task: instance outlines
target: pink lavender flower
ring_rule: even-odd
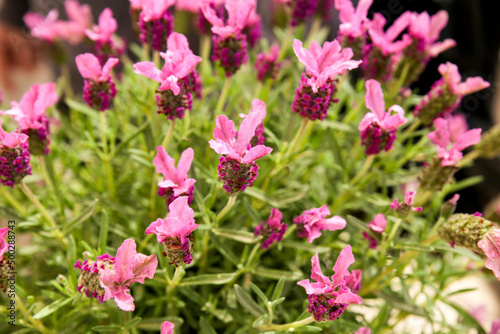
[[[354,58],[360,59],[362,55],[362,51],[366,43],[366,39],[369,20],[367,17],[368,11],[373,1],[373,0],[360,0],[356,9],[354,7],[351,0],[335,0],[335,7],[339,12],[339,19],[341,23],[339,27],[338,39],[343,47],[350,47],[354,53]]]
[[[62,27],[59,20],[58,21],[59,14],[58,10],[52,9],[45,17],[38,13],[28,12],[23,18],[26,25],[30,30],[31,35],[52,44],[61,37],[62,32]]]
[[[384,27],[386,23],[386,19],[383,15],[376,13],[369,26],[368,32],[370,36],[372,43],[364,47],[363,52],[363,59],[362,68],[365,76],[369,78],[376,79],[380,81],[387,81],[392,78],[396,69],[396,62],[400,59],[402,51],[411,44],[412,40],[407,34],[402,35],[402,40],[395,41],[398,36],[404,31],[410,22],[411,16],[409,12],[405,12],[399,17],[395,21],[391,27],[384,31]]]
[[[97,298],[101,303],[114,297],[114,299],[120,309],[126,311],[133,311],[135,308],[134,299],[129,293],[130,285],[135,282],[143,284],[146,277],[152,279],[156,271],[158,263],[156,255],[147,256],[136,251],[136,245],[134,239],[126,239],[118,249],[115,257],[111,257],[107,254],[99,255],[94,262],[88,259],[82,263],[79,259],[75,265],[75,269],[81,269],[81,274],[78,280],[77,290],[81,293],[84,291],[87,296]]]
[[[397,215],[401,217],[405,217],[410,213],[410,209],[412,211],[422,212],[422,207],[413,207],[414,201],[416,196],[416,192],[410,191],[406,191],[404,201],[401,203],[399,203],[397,198],[393,200],[393,201],[390,205],[391,210],[396,210]]]
[[[27,175],[31,175],[30,157],[30,153],[28,149],[28,136],[24,134],[20,134],[13,132],[8,133],[4,131],[1,125],[1,120],[0,123],[0,183],[6,186],[12,187],[20,182]]]
[[[111,76],[111,69],[120,61],[116,58],[110,57],[103,66],[101,66],[97,57],[90,53],[87,53],[76,56],[75,61],[80,73],[84,79],[84,90],[83,97],[85,101],[90,107],[103,111],[108,109],[112,100],[116,94],[116,88]]]
[[[146,229],[145,234],[147,235],[152,233],[156,234],[158,242],[163,245],[165,250],[162,254],[169,259],[170,263],[177,267],[184,264],[190,264],[192,260],[191,254],[193,249],[193,237],[192,233],[198,226],[195,222],[193,209],[188,206],[188,196],[181,196],[174,200],[169,206],[169,214],[165,220],[160,218],[154,222]]]
[[[290,2],[292,8],[290,26],[295,27],[306,21],[307,19],[312,17],[315,13],[318,6],[318,0],[294,0]]]
[[[366,95],[365,99],[367,108],[372,111],[364,116],[357,129],[361,132],[362,145],[366,146],[366,155],[377,154],[383,150],[387,151],[391,149],[396,138],[396,131],[399,126],[407,122],[407,120],[404,116],[404,110],[398,105],[392,105],[386,113],[382,89],[380,83],[372,79],[366,80]]]
[[[227,21],[217,15],[216,10],[208,3],[204,3],[201,8],[205,17],[213,26],[211,29],[214,34],[212,38],[214,46],[212,60],[219,61],[227,77],[232,76],[247,60],[247,39],[246,35],[242,32],[246,25],[252,11],[255,6],[255,1],[241,0],[226,0],[225,7],[227,11]]]
[[[246,189],[248,187],[252,186],[257,176],[257,172],[259,168],[255,160],[259,159],[270,153],[273,149],[262,145],[257,145],[252,147],[250,143],[258,126],[262,122],[266,115],[266,106],[264,102],[259,100],[252,100],[252,109],[242,122],[238,133],[235,129],[235,124],[224,115],[217,116],[216,121],[216,126],[213,133],[215,140],[209,140],[210,147],[217,153],[222,155],[219,160],[218,171],[219,179],[225,182],[223,187],[230,196],[235,196]]]
[[[65,22],[61,22],[61,32],[63,39],[67,41],[72,44],[77,44],[81,42],[86,37],[85,30],[92,25],[92,15],[90,6],[87,4],[80,5],[80,3],[76,0],[67,0],[64,2],[65,10],[69,20]]]
[[[293,223],[297,225],[298,236],[304,238],[308,238],[307,242],[312,243],[314,239],[320,237],[322,229],[331,231],[343,229],[346,225],[346,221],[339,216],[334,216],[330,218],[326,218],[330,213],[330,212],[325,204],[321,207],[303,211],[303,213],[293,219]]]
[[[405,66],[407,72],[403,86],[407,87],[418,78],[425,68],[430,59],[437,56],[440,53],[456,45],[455,41],[451,39],[447,39],[442,42],[436,42],[442,29],[446,26],[448,19],[447,11],[441,10],[431,17],[426,11],[421,14],[410,12],[410,22],[408,28],[408,34],[411,38],[411,44],[403,50],[402,58],[396,71],[396,76],[400,77],[403,73]]]
[[[347,245],[341,252],[333,268],[335,274],[331,278],[324,276],[321,270],[317,252],[312,258],[312,271],[311,278],[316,281],[312,284],[308,279],[300,281],[297,284],[304,287],[308,295],[309,305],[308,309],[317,322],[323,322],[329,320],[333,321],[341,316],[348,304],[358,304],[362,303],[361,297],[352,292],[350,288],[346,285],[346,280],[350,275],[348,268],[355,260],[350,245]]]
[[[173,334],[174,324],[170,322],[166,321],[164,323],[163,321],[161,328],[161,333],[159,334]]]
[[[258,54],[255,65],[255,67],[257,70],[257,76],[258,80],[262,82],[268,79],[275,80],[279,71],[281,64],[277,62],[278,58],[279,50],[279,46],[275,44],[270,49],[269,53],[262,52]]]
[[[484,236],[476,245],[483,251],[487,258],[485,263],[485,267],[493,271],[494,275],[500,280],[500,229],[492,228]]]
[[[262,34],[262,21],[260,16],[257,12],[257,0],[250,0],[250,2],[253,2],[254,6],[249,15],[245,25],[242,31],[247,37],[250,48],[252,48],[256,45],[260,38]]]
[[[260,122],[255,131],[255,134],[250,141],[250,143],[251,147],[259,145],[264,145],[264,144],[267,139],[264,134],[265,129],[264,126],[263,122]],[[247,115],[240,112],[239,116],[244,119]]]
[[[493,320],[491,329],[490,334],[500,334],[500,319],[495,319],[497,320]]]
[[[138,26],[140,32],[139,36],[142,43],[151,45],[152,49],[158,51],[165,50],[168,36],[173,32],[173,17],[169,9],[169,8],[175,4],[175,0],[142,0],[142,10],[139,15]]]
[[[262,249],[268,249],[270,245],[272,245],[275,240],[278,244],[282,239],[285,232],[286,232],[287,226],[286,224],[281,222],[282,214],[278,209],[274,208],[271,211],[269,219],[265,222],[261,222],[258,226],[255,227],[254,236],[262,235]]]
[[[486,88],[491,85],[479,77],[472,77],[463,82],[458,71],[458,67],[454,64],[447,62],[448,63],[439,65],[438,70],[443,77],[434,83],[429,92],[424,96],[419,104],[415,107],[414,114],[424,123],[429,123],[435,118],[444,116],[451,113],[460,103],[464,96]]]
[[[192,100],[191,89],[186,86],[186,81],[182,80],[192,72],[198,63],[201,62],[201,58],[193,54],[189,47],[187,39],[183,34],[173,32],[168,38],[167,43],[168,48],[166,53],[161,52],[160,56],[166,61],[161,71],[151,62],[141,62],[134,64],[134,72],[143,75],[160,83],[156,96],[156,103],[158,107],[158,112],[166,115],[168,119],[182,118],[186,110],[191,110]]]
[[[119,57],[125,52],[125,46],[123,40],[116,36],[115,33],[117,29],[117,22],[113,17],[113,13],[111,9],[105,8],[98,18],[98,25],[96,25],[91,29],[87,29],[85,32],[88,37],[94,42],[94,50],[98,58],[101,65],[104,65],[108,57]]]
[[[387,222],[386,218],[383,214],[379,213],[379,214],[375,215],[374,219],[370,222],[367,224],[369,228],[375,232],[380,234],[384,232],[386,228]],[[369,240],[369,247],[372,249],[376,249],[376,248],[378,244],[377,240],[364,231],[363,234],[362,232],[364,238]]]
[[[164,180],[158,183],[159,188],[158,193],[159,196],[165,196],[167,207],[177,198],[183,195],[188,196],[188,203],[191,204],[194,192],[194,184],[196,180],[188,178],[187,174],[191,166],[194,156],[194,152],[192,148],[187,148],[182,154],[179,160],[177,169],[174,164],[174,159],[168,155],[163,146],[156,146],[157,154],[154,159],[153,162],[156,168],[156,172],[162,174],[164,178]]]
[[[296,91],[294,101],[292,105],[292,110],[298,113],[302,116],[314,120],[318,119],[322,120],[326,117],[328,108],[331,104],[333,95],[336,89],[335,78],[337,75],[342,74],[347,70],[353,69],[358,67],[361,61],[351,60],[353,55],[352,50],[348,48],[342,49],[338,41],[325,42],[322,48],[316,41],[311,42],[310,50],[303,48],[301,40],[295,39],[293,43],[293,49],[300,62],[304,64],[307,72],[303,74],[299,83],[299,87]]]
[[[36,155],[45,154],[49,153],[48,145],[50,144],[49,133],[49,120],[46,114],[46,110],[57,102],[59,98],[55,90],[55,83],[46,83],[41,85],[37,84],[31,86],[29,91],[23,95],[19,103],[15,101],[11,102],[12,109],[4,112],[0,112],[2,114],[12,115],[19,124],[22,132],[29,137],[29,141],[30,153]]]
[[[9,228],[0,228],[0,291],[6,292],[7,288],[10,284],[9,283],[9,279],[13,275],[15,275],[15,266],[13,260],[12,262],[6,254],[5,258],[4,255],[8,249],[8,244],[5,239],[9,232]],[[14,274],[11,273],[14,272]]]
[[[435,130],[426,136],[437,146],[437,155],[441,160],[441,166],[453,166],[463,157],[462,150],[469,146],[477,144],[481,138],[481,129],[478,128],[467,131],[467,127],[464,128],[462,124],[456,126],[453,124],[457,121],[462,122],[460,116],[456,117],[452,116],[447,119],[441,118],[435,119],[433,123],[435,128]]]
[[[358,329],[354,334],[371,334],[371,329],[368,327],[362,327]]]

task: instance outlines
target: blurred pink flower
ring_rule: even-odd
[[[324,276],[321,270],[319,262],[319,258],[317,252],[312,258],[312,271],[311,278],[316,281],[312,284],[308,279],[297,282],[299,285],[305,288],[306,292],[309,296],[309,311],[314,317],[316,321],[335,320],[340,316],[348,305],[353,303],[358,304],[362,303],[361,297],[352,292],[346,283],[346,279],[350,274],[347,268],[355,261],[352,253],[351,246],[347,245],[341,252],[333,268],[335,273],[331,278]]]
[[[83,78],[95,81],[106,82],[111,76],[111,71],[114,66],[119,63],[119,59],[111,57],[107,60],[103,67],[101,66],[96,56],[90,53],[84,53],[86,54],[81,54],[75,57],[75,61],[78,69]]]
[[[146,22],[161,18],[164,14],[165,11],[175,4],[176,0],[142,0],[142,12],[141,14]]]
[[[282,218],[282,214],[277,208],[272,208],[270,215],[268,220],[260,223],[256,228],[255,226],[254,235],[263,235],[262,244],[262,249],[268,249],[270,245],[272,245],[275,240],[278,244],[282,240],[283,236],[286,231],[288,226],[284,223],[281,222]]]
[[[99,41],[103,43],[110,42],[114,33],[116,32],[118,26],[116,20],[114,19],[112,10],[109,8],[105,8],[100,15],[98,19],[98,25],[94,25],[92,29],[86,29],[85,32],[90,39],[94,41]]]
[[[0,261],[2,260],[4,253],[6,253],[8,249],[8,244],[5,239],[8,234],[9,229],[8,227],[6,228],[0,228]]]
[[[330,213],[326,205],[319,208],[313,208],[309,210],[305,210],[302,214],[293,219],[293,223],[297,225],[298,236],[303,238],[307,237],[310,244],[317,238],[321,236],[321,230],[327,230],[331,231],[343,229],[346,225],[346,221],[339,216],[334,216],[330,218],[326,218]]]
[[[354,334],[371,334],[371,329],[368,327],[362,327],[358,329]]]
[[[367,224],[369,228],[373,230],[375,232],[380,234],[384,232],[386,228],[387,222],[386,218],[383,214],[379,213],[380,214],[375,215],[374,219],[370,222]],[[378,244],[377,240],[371,236],[366,232],[362,232],[364,238],[369,240],[369,247],[372,249],[376,249],[376,248]]]
[[[159,334],[173,334],[174,324],[170,322],[166,321],[164,323],[163,321],[161,328],[161,333]]]
[[[104,289],[104,301],[114,298],[119,308],[125,311],[133,311],[135,308],[134,299],[129,293],[130,285],[135,282],[143,284],[145,278],[152,279],[156,271],[158,263],[156,255],[147,256],[136,251],[136,245],[134,239],[126,239],[118,249],[115,259],[113,269],[105,269],[101,271],[99,280],[102,288]]]
[[[469,146],[477,144],[481,138],[481,130],[480,128],[469,130],[464,132],[465,129],[461,125],[457,126],[451,125],[456,121],[461,122],[460,117],[459,119],[452,117],[447,119],[441,118],[436,118],[433,122],[435,130],[426,136],[437,146],[437,155],[441,160],[441,166],[453,166],[463,157],[462,150]],[[455,141],[451,141],[453,137]]]
[[[386,21],[385,17],[379,13],[375,13],[368,30],[370,36],[373,44],[380,49],[383,55],[396,54],[402,51],[406,47],[410,45],[412,41],[410,37],[406,34],[402,35],[402,40],[395,41],[398,36],[407,28],[411,20],[411,16],[410,12],[405,12],[395,20],[393,24],[384,32],[384,28]]]
[[[430,56],[435,57],[440,53],[456,45],[454,39],[447,39],[441,42],[437,42],[440,33],[446,25],[448,21],[448,15],[446,11],[442,10],[431,16],[426,12],[420,13],[421,14],[411,12],[411,19],[408,27],[409,35],[414,38],[420,41],[423,41],[421,52],[424,52]]]
[[[228,15],[227,21],[225,21],[217,15],[215,9],[211,7],[209,2],[204,2],[201,8],[205,17],[213,26],[211,29],[214,34],[218,35],[223,39],[230,37],[235,37],[237,33],[241,33],[244,27],[246,26],[252,11],[256,4],[254,0],[226,0],[225,5]]]
[[[360,0],[357,5],[357,8],[355,9],[351,0],[335,0],[335,7],[339,12],[339,19],[341,23],[339,27],[339,35],[346,36],[352,38],[356,38],[364,35],[367,29],[367,24],[369,21],[367,17],[368,11],[372,4],[373,0]]]
[[[477,246],[483,251],[487,258],[485,263],[485,267],[493,271],[494,275],[500,280],[500,229],[496,228],[492,228],[486,234],[478,243]]]
[[[401,203],[398,202],[398,198],[395,198],[391,204],[390,205],[391,210],[396,210],[398,215],[403,217],[407,215],[409,215],[408,214],[410,210],[420,212],[422,211],[422,207],[413,207],[414,202],[416,195],[416,191],[406,191],[404,201]]]
[[[77,44],[81,42],[86,35],[85,30],[91,27],[93,19],[90,6],[87,4],[80,5],[80,3],[76,0],[66,0],[64,3],[65,8],[69,21],[61,22],[61,32],[63,39],[67,41],[72,44]]]
[[[458,96],[462,96],[470,94],[488,87],[490,86],[490,83],[485,81],[480,77],[473,77],[467,78],[465,82],[461,82],[461,76],[458,71],[458,67],[454,63],[447,62],[447,63],[439,65],[438,70],[441,74],[452,93]]]
[[[59,13],[56,9],[52,9],[45,18],[42,14],[30,12],[24,15],[23,19],[26,25],[30,30],[31,35],[38,38],[48,42],[52,43],[59,39],[63,33],[63,25],[60,25],[62,21],[58,20]]]

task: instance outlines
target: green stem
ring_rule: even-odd
[[[405,129],[402,135],[402,138],[406,138],[408,136],[418,128],[418,125],[419,127],[421,123],[419,119],[416,119],[412,124]]]
[[[157,218],[156,209],[156,203],[157,189],[157,185],[156,174],[154,170],[153,172],[152,181],[150,191],[150,201],[151,205],[150,210],[150,216],[151,220],[155,220]]]
[[[153,51],[153,62],[157,68],[161,67],[160,64],[161,59],[160,56],[159,51],[155,51],[157,50]]]
[[[166,147],[170,140],[173,134],[175,127],[175,120],[174,118],[171,122],[170,127],[167,134],[162,142],[161,146]]]
[[[150,48],[149,50],[149,45],[148,43],[144,43],[143,45],[142,43],[142,60],[145,61],[149,61],[150,59],[149,54]]]
[[[169,298],[172,292],[175,288],[180,282],[185,273],[183,264],[182,266],[176,267],[174,275],[169,284],[166,291],[167,293],[167,299]]]
[[[218,223],[221,222],[222,218],[227,214],[234,204],[237,196],[231,196],[228,201],[226,205],[217,216],[216,218],[216,222]]]
[[[321,27],[323,20],[320,16],[315,16],[315,17],[311,26],[310,30],[309,30],[307,38],[304,43],[304,47],[306,47],[308,48],[316,33]]]
[[[480,156],[480,152],[478,150],[474,150],[470,152],[458,162],[456,166],[460,168],[464,167],[466,165],[470,162],[476,159]]]
[[[245,271],[248,271],[256,255],[261,248],[261,244],[258,242],[257,242],[251,252],[247,260],[245,267]]]
[[[283,59],[286,54],[291,37],[292,39],[294,28],[290,25],[288,25],[285,35],[283,39],[280,47],[280,51],[278,59],[278,63],[279,62]]]
[[[311,315],[310,317],[297,321],[285,324],[280,325],[268,324],[262,325],[256,328],[260,331],[284,331],[298,328],[311,323],[315,321],[313,317]]]
[[[64,79],[64,92],[67,98],[74,99],[74,93],[71,84],[71,78],[69,66],[65,64],[61,66],[61,73]]]
[[[39,166],[45,181],[56,196],[58,203],[60,211],[61,217],[65,218],[64,210],[64,206],[61,200],[61,196],[58,188],[56,187],[55,182],[51,176],[48,172],[47,164],[47,160],[45,159],[44,155],[40,155],[38,156],[39,162]]]
[[[352,186],[353,185],[357,183],[362,177],[366,175],[366,173],[370,168],[373,163],[375,155],[369,155],[365,161],[365,162],[362,168],[358,173],[351,181],[349,184]]]
[[[113,169],[111,164],[109,151],[108,146],[106,117],[105,112],[100,112],[100,121],[101,137],[103,148],[103,161],[105,170],[107,186],[108,186],[108,191],[111,199],[114,200],[116,196],[116,192],[115,188],[114,181]]]
[[[226,77],[225,80],[224,84],[215,109],[215,114],[218,115],[222,114],[227,97],[231,81],[231,77]]]
[[[49,224],[50,229],[51,228],[56,228],[58,225],[47,211],[43,205],[24,182],[20,182],[19,186],[23,192],[31,201],[37,208]]]
[[[285,154],[285,156],[287,156],[292,153],[294,152],[295,147],[298,143],[306,128],[309,122],[309,118],[305,118],[302,123],[300,127],[292,141]]]
[[[14,208],[21,216],[23,216],[25,212],[23,205],[14,197],[9,193],[9,190],[2,186],[3,198],[5,198]]]

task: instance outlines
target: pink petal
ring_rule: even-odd
[[[132,269],[134,277],[128,282],[137,282],[143,284],[145,279],[145,278],[152,279],[154,276],[158,265],[158,261],[156,255],[147,256],[143,254],[139,253],[135,256]]]
[[[391,130],[395,129],[404,124],[408,121],[407,120],[404,116],[404,111],[401,107],[397,105],[393,105],[385,115],[385,117],[380,124],[382,129]],[[389,116],[395,110],[396,114]]]
[[[228,13],[228,20],[227,22],[229,26],[238,28],[239,30],[243,29],[246,25],[252,11],[256,5],[255,0],[234,0],[230,1],[226,1],[225,6]]]
[[[115,65],[119,63],[119,59],[113,57],[109,57],[103,67],[101,77],[100,75],[99,80],[107,80],[107,79],[110,75],[112,69]]]
[[[493,320],[491,329],[490,334],[500,334],[500,319],[495,319],[497,320]]]
[[[153,163],[156,168],[156,172],[162,174],[166,180],[170,180],[176,184],[178,183],[177,173],[178,173],[175,167],[175,160],[168,155],[163,146],[156,146],[157,154],[153,160]]]
[[[347,245],[341,252],[333,268],[335,273],[332,277],[332,286],[337,287],[343,279],[343,277],[349,275],[348,267],[355,262],[354,255],[353,257],[351,246]]]
[[[452,149],[456,150],[461,151],[467,147],[477,144],[480,141],[481,137],[481,129],[479,128],[475,128],[477,129],[472,129],[464,133],[457,142],[453,145]]]
[[[158,186],[164,188],[175,188],[179,185],[178,184],[169,179],[165,179],[165,180],[158,182]]]
[[[482,78],[478,77],[474,77],[470,78],[467,78],[465,82],[458,84],[456,87],[455,93],[459,94],[460,95],[467,95],[475,92],[481,90],[490,86],[490,83],[483,80]]]
[[[132,270],[134,258],[137,254],[135,241],[132,239],[126,239],[118,249],[115,259],[114,269],[116,276],[115,282],[119,284],[123,283],[134,276]]]
[[[340,22],[344,23],[345,22],[349,22],[353,21],[355,14],[355,10],[351,0],[335,0],[335,7],[339,12],[339,18]],[[362,4],[358,4],[359,7]],[[371,6],[371,2],[370,0],[370,4]],[[367,2],[366,0],[365,3]]]
[[[233,121],[229,120],[225,115],[219,115],[216,119],[216,126],[213,133],[213,137],[227,144],[232,147],[234,144],[234,138],[237,133]]]
[[[434,131],[429,133],[427,136],[433,143],[443,148],[447,148],[450,143],[450,134],[448,130],[448,123],[445,119],[441,118],[436,118],[433,122],[435,129]]]
[[[188,148],[182,153],[177,166],[177,180],[183,180],[187,178],[187,174],[190,169],[194,156],[194,152],[192,148]]]
[[[468,130],[468,125],[465,116],[462,114],[456,114],[448,117],[448,128],[450,135],[450,141],[453,142],[457,142],[462,135]]]
[[[270,216],[267,221],[267,224],[272,227],[277,226],[279,226],[281,223],[282,217],[282,213],[276,208],[272,208],[271,211]]]
[[[2,140],[1,144],[7,147],[14,148],[22,143],[26,142],[28,140],[28,136],[24,134],[20,134],[13,132],[6,134],[5,136]]]
[[[101,67],[97,58],[97,57],[90,53],[84,53],[86,54],[81,54],[75,57],[75,61],[78,69],[83,78],[97,80],[101,75]]]
[[[430,19],[430,26],[429,30],[428,35],[430,41],[434,41],[438,39],[439,35],[443,28],[447,25],[448,19],[448,15],[446,11],[444,10],[440,10],[440,11],[433,15]]]
[[[493,271],[493,275],[494,274],[496,278],[500,280],[500,258],[496,258],[492,259],[487,259],[485,262],[485,267]]]
[[[375,122],[376,124],[380,125],[380,122],[376,115],[373,113],[372,112],[365,114],[365,115],[359,125],[358,128],[359,131],[363,131],[373,123]]]
[[[411,12],[407,11],[406,11],[396,19],[392,25],[387,29],[386,34],[386,39],[390,41],[394,41],[408,26],[409,25],[412,18],[412,16]]]
[[[163,81],[162,74],[161,70],[155,67],[154,63],[145,61],[144,62],[140,62],[133,65],[133,68],[135,73],[143,75],[151,79],[161,83]]]
[[[346,292],[344,293],[343,293],[336,298],[336,302],[339,303],[362,304],[362,298],[359,296],[351,292]]]
[[[319,74],[319,70],[317,62],[310,51],[302,47],[303,43],[299,40],[295,39],[292,45],[294,52],[296,55],[299,61],[305,65],[307,71],[311,72],[312,74],[317,75]]]
[[[7,236],[9,229],[10,228],[0,228],[0,258],[2,258],[4,254],[7,250],[8,249],[8,245],[6,241],[5,242],[5,237]]]
[[[259,159],[272,152],[273,148],[267,147],[263,145],[256,145],[246,152],[244,156],[241,160],[242,163],[249,163],[258,159]]]
[[[438,70],[443,77],[444,77],[446,82],[450,87],[453,92],[456,86],[456,85],[460,83],[461,81],[461,76],[459,73],[458,68],[455,64],[448,62],[444,63],[446,64],[441,64],[438,66]]]
[[[178,83],[179,78],[173,75],[170,75],[164,80],[160,83],[159,90],[172,90],[175,96],[179,95],[180,91],[180,86]]]
[[[321,270],[319,260],[318,253],[317,253],[312,257],[311,261],[312,265],[312,269],[311,278],[313,279],[317,282],[323,283],[325,285],[330,285],[331,283],[329,278],[325,276],[324,276]]]
[[[330,211],[325,203],[323,206],[319,208],[319,214],[320,214],[322,218],[324,218],[329,215],[330,215]]]
[[[189,44],[187,39],[183,34],[175,32],[174,32],[169,35],[169,36],[167,40],[167,49],[173,51],[173,52],[178,51],[191,51],[189,47]]]
[[[500,258],[500,229],[494,228],[488,232],[482,240],[478,242],[478,247],[483,251],[486,256],[490,259]]]
[[[366,95],[365,99],[367,108],[375,114],[379,120],[383,120],[385,113],[385,105],[383,97],[383,94],[380,83],[377,81],[372,79],[366,80]]]
[[[203,14],[208,21],[215,27],[221,27],[225,26],[224,21],[218,17],[216,12],[214,8],[212,8],[208,2],[205,2],[201,7]]]
[[[143,15],[143,19],[147,22],[156,19],[160,19],[167,10],[171,6],[175,4],[175,0],[143,0],[142,7],[142,11],[141,15]]]
[[[111,9],[107,8],[106,7],[100,15],[98,20],[98,24],[102,35],[107,39],[109,39],[114,33],[117,29],[117,22],[113,17],[113,13]]]
[[[266,115],[266,106],[263,101],[254,99],[252,102],[252,109],[250,113],[245,117],[241,124],[238,132],[237,145],[237,151],[241,156],[247,150],[247,146],[250,142],[255,133],[255,131],[258,125],[261,124]]]
[[[163,321],[161,328],[161,333],[159,334],[173,334],[174,324],[170,322],[166,321],[164,323]]]
[[[163,219],[159,218],[154,222],[153,221],[145,231],[145,235],[148,235],[153,233],[157,235],[157,239],[159,243],[163,242],[166,236],[158,232],[158,228],[164,223]]]
[[[384,232],[386,227],[387,223],[385,216],[383,214],[379,213],[374,218],[368,225],[372,230],[378,233],[380,233]]]
[[[439,54],[455,46],[456,42],[452,39],[445,39],[445,40],[441,42],[437,42],[433,44],[428,48],[427,52],[430,56],[435,57]]]
[[[231,157],[236,157],[236,160],[239,160],[239,156],[230,144],[226,143],[221,140],[210,140],[209,143],[210,147],[217,153],[222,155],[225,154],[233,156]]]
[[[327,291],[332,289],[328,286],[326,286],[322,283],[312,283],[307,279],[297,282],[297,284],[305,288],[306,292],[308,295],[313,294],[322,294],[330,291]]]
[[[118,307],[119,308],[124,311],[133,311],[135,310],[134,299],[129,293],[130,292],[129,288],[125,287],[118,287],[118,291],[114,294],[114,299]]]
[[[371,329],[367,327],[362,327],[358,329],[354,334],[371,334]]]

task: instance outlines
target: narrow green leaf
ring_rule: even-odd
[[[219,229],[213,229],[213,233],[219,236],[230,239],[238,241],[243,243],[252,244],[260,240],[261,236],[259,236],[255,237],[253,233],[241,230],[229,229],[217,228]]]
[[[246,291],[237,284],[235,284],[234,289],[238,302],[244,307],[253,315],[256,317],[259,317],[266,313],[264,309],[257,304],[250,296]]]
[[[269,300],[268,299],[266,295],[253,283],[251,281],[250,286],[250,288],[255,292],[264,303],[265,304],[267,304]]]
[[[394,246],[393,249],[410,250],[422,252],[431,252],[435,251],[435,248],[430,246],[424,245],[417,243],[402,243]]]
[[[48,305],[43,308],[33,316],[33,319],[41,319],[47,316],[56,311],[73,300],[73,298],[68,298],[64,299],[61,299],[54,302]]]
[[[322,332],[323,330],[322,328],[314,326],[306,325],[308,326],[299,327],[299,330],[302,332]]]
[[[105,253],[105,249],[107,244],[108,231],[109,225],[109,219],[106,211],[102,209],[102,219],[100,228],[99,241],[98,246],[99,244],[99,253],[101,254]]]
[[[366,223],[351,215],[347,215],[347,222],[352,225],[359,230],[363,231],[361,232],[366,232],[371,234],[370,231],[371,231],[366,224]]]
[[[101,333],[105,333],[121,331],[122,328],[119,326],[96,326],[92,327],[92,330]]]
[[[220,274],[209,274],[196,276],[187,278],[182,280],[179,286],[200,285],[206,284],[219,285],[227,283],[231,281],[236,275],[236,273],[222,273]]]
[[[247,197],[243,197],[243,203],[245,207],[246,211],[252,218],[256,223],[262,221],[259,214],[253,207]]]
[[[269,316],[268,314],[264,314],[264,315],[258,318],[253,322],[252,327],[255,328],[261,325],[266,321],[268,320]]]
[[[136,318],[135,318],[129,321],[125,326],[125,328],[130,329],[128,328],[132,328],[134,327],[141,322],[142,318],[138,317]]]
[[[282,276],[277,283],[274,290],[272,297],[272,299],[273,301],[281,297],[281,294],[284,286],[285,280],[284,276],[283,278]]]
[[[75,228],[84,222],[94,214],[97,204],[99,200],[95,199],[92,203],[87,206],[79,215],[70,220],[67,227],[64,232],[66,235],[70,232]]]
[[[214,329],[208,322],[204,317],[201,317],[199,321],[200,328],[202,333],[205,334],[216,334],[216,332]]]
[[[128,143],[144,131],[150,124],[148,119],[130,135],[128,137],[118,144],[114,152],[114,156],[115,155],[121,151]]]
[[[279,280],[284,277],[287,280],[296,280],[302,278],[302,273],[298,271],[294,272],[273,269],[260,267],[253,271],[254,274],[264,277]]]
[[[275,300],[271,303],[271,307],[273,308],[281,303],[285,300],[285,297],[281,297]]]
[[[219,239],[212,231],[209,231],[210,240],[212,241],[216,249],[224,256],[234,264],[237,265],[239,262],[239,260],[233,252],[222,242]]]
[[[65,101],[68,106],[73,110],[82,113],[91,118],[97,119],[99,114],[100,113],[96,110],[91,108],[85,104],[68,98],[66,98]]]

